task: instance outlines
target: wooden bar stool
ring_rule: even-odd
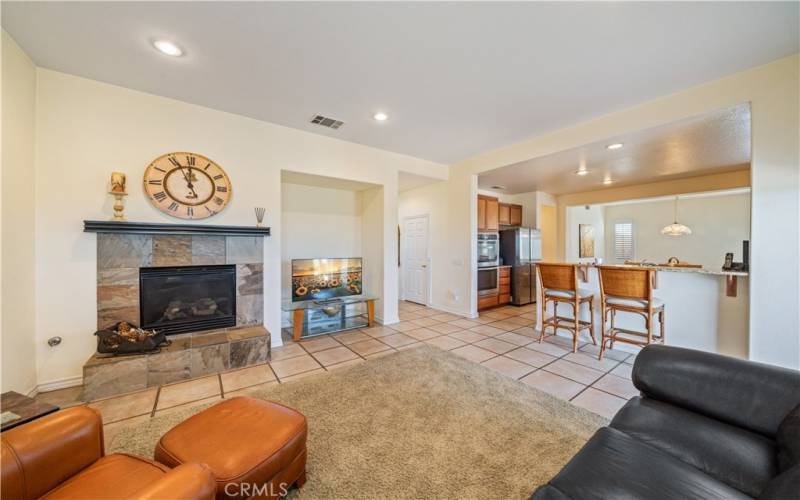
[[[607,345],[612,349],[616,341],[637,345],[642,347],[655,342],[663,343],[665,336],[665,309],[663,301],[653,296],[655,285],[655,270],[647,268],[633,267],[598,266],[601,295],[602,338],[599,359],[602,359]],[[616,312],[625,312],[637,314],[644,318],[646,331],[642,332],[615,327]],[[658,315],[660,326],[658,335],[654,335],[653,318]],[[610,329],[606,329],[610,314]]]
[[[543,301],[542,316],[543,314],[542,328],[539,340],[540,344],[545,336],[545,331],[548,326],[552,326],[554,336],[559,328],[569,330],[573,336],[573,352],[577,351],[578,336],[582,330],[588,329],[592,341],[596,346],[596,340],[594,334],[594,320],[593,307],[594,294],[590,291],[579,288],[578,271],[578,266],[569,264],[559,264],[537,263],[536,266],[538,278],[541,284]],[[571,305],[574,313],[574,318],[563,317],[558,315],[558,307],[560,303]],[[580,306],[585,303],[589,303],[590,321],[580,320]],[[544,317],[549,302],[553,302],[554,314],[548,318]]]

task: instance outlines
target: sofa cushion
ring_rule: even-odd
[[[782,472],[800,464],[800,405],[798,405],[785,417],[779,426],[776,438],[778,449],[778,463]]]
[[[739,491],[662,451],[618,430],[607,427],[599,430],[549,484],[568,497],[582,500],[619,498],[632,499],[677,499],[686,500],[741,499],[750,498]],[[536,493],[533,498],[540,499],[559,498],[555,496],[542,496],[548,492],[540,490],[543,494]]]
[[[778,474],[777,449],[775,442],[759,434],[718,421],[653,399],[634,397],[614,417],[610,426],[665,452],[678,459],[751,496],[758,496],[771,478]]]
[[[137,493],[164,476],[170,470],[166,466],[140,457],[124,454],[113,454],[101,458],[88,467],[42,497],[49,500],[60,499],[98,499],[131,498],[135,497]],[[108,487],[113,484],[113,488]]]
[[[573,298],[575,294],[574,291],[567,290],[549,289],[545,289],[545,295],[550,297],[569,298]],[[593,292],[589,289],[579,288],[578,293],[580,298],[584,298],[592,296]]]
[[[800,464],[797,464],[771,480],[760,496],[758,500],[783,500],[797,498],[800,491]]]
[[[610,295],[606,297],[606,304],[611,305],[615,305],[628,307],[645,309],[649,303],[645,300],[633,299],[628,298],[611,296]],[[662,299],[653,296],[652,303],[653,310],[661,307],[665,304]]]
[[[695,350],[659,345],[646,346],[637,356],[632,373],[633,383],[643,394],[739,427],[748,429],[774,439],[779,425],[790,411],[800,403],[800,371]]]

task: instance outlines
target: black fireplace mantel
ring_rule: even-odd
[[[184,224],[154,223],[119,221],[96,221],[84,220],[84,232],[130,234],[157,234],[180,235],[212,235],[235,236],[270,236],[270,227],[212,225],[200,224]]]

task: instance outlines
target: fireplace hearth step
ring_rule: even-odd
[[[85,363],[83,369],[84,397],[89,400],[116,395],[183,380],[200,377],[229,370],[267,362],[270,356],[270,334],[262,325],[170,336],[173,344],[163,348],[158,353],[115,357],[105,357],[95,354]]]

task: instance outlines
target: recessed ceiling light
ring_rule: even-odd
[[[155,40],[153,44],[156,49],[165,54],[170,56],[177,57],[183,55],[183,50],[179,46],[172,42],[167,40]]]
[[[377,121],[385,121],[388,119],[388,115],[386,113],[382,112],[376,112],[373,116],[373,118]]]
[[[603,184],[608,185],[613,183],[613,180],[611,178],[607,177],[603,180]]]
[[[577,175],[580,176],[584,176],[588,174],[589,172],[589,170],[584,169],[586,168],[582,168],[574,172],[576,176]]]
[[[614,150],[622,148],[624,144],[622,143],[613,143],[606,146],[608,150]]]

